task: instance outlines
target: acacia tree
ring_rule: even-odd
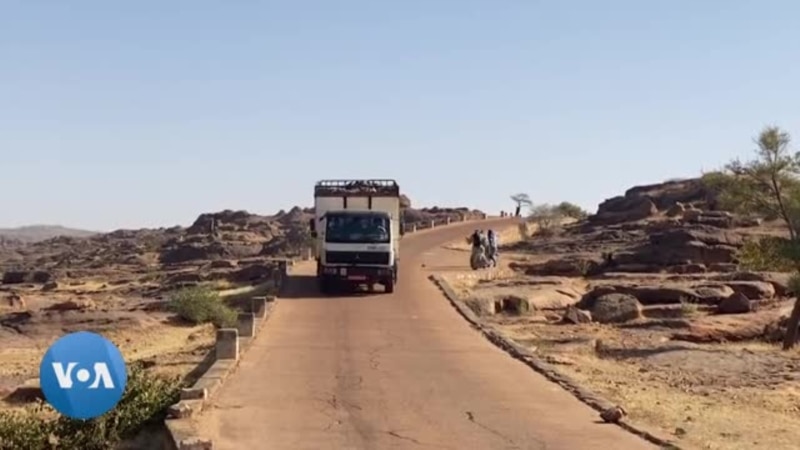
[[[749,161],[743,162],[737,159],[728,164],[722,171],[706,174],[703,178],[707,185],[717,193],[720,205],[724,208],[736,212],[764,217],[769,220],[780,219],[785,223],[789,238],[767,238],[756,245],[756,249],[763,250],[754,252],[753,259],[758,259],[762,271],[765,267],[765,258],[776,268],[791,266],[794,272],[789,286],[794,295],[800,294],[800,241],[798,237],[798,227],[800,223],[800,153],[790,153],[791,136],[776,126],[765,127],[756,140],[756,157]],[[788,322],[783,344],[784,349],[792,348],[796,344],[800,322],[800,301],[796,300]],[[768,251],[769,255],[762,255],[763,251]]]
[[[512,201],[516,203],[518,212],[524,206],[531,206],[533,203],[530,198],[530,196],[526,193],[519,193],[511,196]]]

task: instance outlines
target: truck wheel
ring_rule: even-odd
[[[394,291],[395,283],[393,279],[387,279],[383,284],[385,293],[393,293]]]

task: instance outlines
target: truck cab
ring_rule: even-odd
[[[338,288],[366,285],[369,289],[380,283],[388,294],[393,292],[397,279],[399,256],[399,241],[403,231],[400,216],[400,188],[394,180],[322,180],[315,185],[315,215],[310,224],[312,235],[315,239],[315,258],[317,262],[317,277],[322,293],[330,293]]]

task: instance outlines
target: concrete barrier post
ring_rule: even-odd
[[[431,228],[435,228],[435,220],[431,220],[431,224],[430,226]]]
[[[413,225],[412,228],[411,232],[412,230],[412,234],[413,233],[417,231],[417,225]]]
[[[467,220],[467,216],[466,214],[462,214],[461,216],[461,220],[462,222],[466,222]]]
[[[237,323],[238,337],[253,337],[255,334],[255,314],[251,312],[249,313],[239,313]]]
[[[267,297],[263,296],[256,296],[251,299],[251,310],[254,315],[258,318],[262,318],[262,319],[266,317],[266,309]]]
[[[448,226],[451,222],[451,217],[448,216],[446,219],[446,224],[448,224]]]
[[[217,330],[215,350],[216,354],[216,359],[221,360],[237,360],[239,355],[239,343],[238,330],[235,328],[225,328]]]

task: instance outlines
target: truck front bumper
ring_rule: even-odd
[[[374,283],[383,280],[394,278],[394,269],[390,267],[364,266],[322,266],[320,274],[326,278],[359,283]]]

